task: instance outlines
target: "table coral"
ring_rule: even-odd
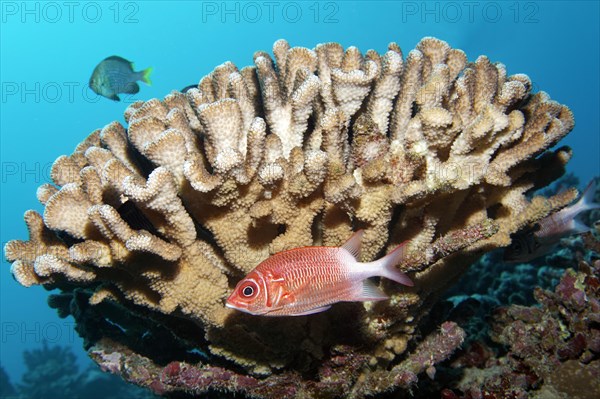
[[[134,103],[125,110],[126,128],[116,121],[90,134],[71,155],[58,157],[51,170],[52,183],[40,186],[36,196],[45,207],[43,216],[32,210],[24,214],[30,236],[28,241],[10,241],[4,249],[14,277],[24,286],[39,285],[63,290],[64,296],[50,300],[62,315],[73,313],[95,359],[103,365],[117,353],[124,362],[143,355],[148,364],[170,354],[135,344],[127,332],[147,318],[149,331],[203,356],[195,356],[194,376],[172,389],[200,392],[214,388],[260,396],[290,397],[301,391],[307,396],[365,395],[410,385],[402,376],[436,372],[432,360],[418,368],[407,354],[419,352],[428,343],[445,342],[440,361],[462,342],[461,333],[451,326],[441,327],[456,339],[436,339],[436,335],[414,343],[418,321],[440,294],[482,253],[510,244],[510,234],[569,204],[578,195],[573,188],[555,196],[527,198],[526,194],[559,178],[572,153],[565,147],[548,151],[574,127],[572,112],[543,92],[533,93],[530,79],[524,74],[508,75],[505,66],[482,56],[469,63],[464,53],[435,38],[425,38],[405,57],[397,44],[391,43],[384,54],[327,42],[312,49],[291,46],[284,40],[276,41],[272,54],[256,52],[253,66],[240,69],[226,61],[184,94],[174,91],[164,98]],[[410,253],[399,268],[410,273],[416,284],[410,290],[385,281],[379,283],[391,300],[378,303],[336,305],[331,311],[310,317],[260,319],[224,308],[224,300],[236,282],[261,261],[279,251],[306,245],[340,245],[359,227],[365,230],[360,260],[369,262],[407,240]],[[126,374],[116,359],[108,369],[141,384],[154,384],[156,374],[142,380]],[[184,351],[171,354],[171,362],[184,361]]]

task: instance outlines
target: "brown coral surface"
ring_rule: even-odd
[[[313,48],[291,47],[283,39],[274,43],[273,56],[257,51],[253,65],[240,70],[230,62],[223,63],[185,94],[174,91],[164,98],[134,103],[125,110],[126,128],[116,121],[90,134],[71,155],[59,157],[52,168],[52,183],[40,186],[37,197],[45,207],[43,216],[31,210],[24,215],[31,236],[28,241],[10,241],[4,248],[14,276],[24,287],[39,284],[70,294],[53,300],[53,306],[75,316],[96,360],[108,369],[161,391],[224,389],[256,396],[361,396],[412,384],[419,372],[435,373],[434,366],[462,342],[461,329],[449,323],[429,337],[417,338],[417,323],[438,296],[483,252],[508,245],[511,234],[571,202],[577,194],[573,189],[550,198],[525,196],[532,190],[546,185],[561,175],[570,156],[569,148],[547,151],[573,128],[573,115],[567,107],[552,101],[545,92],[531,93],[531,79],[522,74],[508,76],[505,66],[481,56],[471,63],[463,52],[436,38],[426,38],[404,57],[398,45],[392,42],[384,54],[328,43]],[[411,253],[399,267],[413,277],[416,286],[409,289],[384,281],[379,285],[391,298],[389,302],[340,304],[323,314],[292,318],[260,318],[225,309],[224,300],[235,283],[261,261],[281,250],[310,245],[340,245],[358,228],[365,229],[361,260],[373,260],[407,239]],[[116,329],[85,329],[83,323],[101,324],[125,310],[131,314],[120,325],[141,316],[170,331],[163,337],[203,353],[185,387],[167,381],[183,369],[177,354],[159,353],[163,363],[175,364],[161,372],[166,382],[156,387],[157,374],[144,379],[124,372],[133,362],[154,362],[149,349],[136,351],[118,341]],[[119,312],[108,311],[107,303],[118,304]],[[111,330],[114,336],[102,338],[98,332]]]

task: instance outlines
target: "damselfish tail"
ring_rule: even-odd
[[[141,72],[141,80],[148,85],[152,85],[152,81],[150,79],[150,74],[152,73],[153,69],[153,67],[150,67],[142,71]]]
[[[414,284],[410,278],[405,274],[398,270],[396,266],[398,264],[403,260],[406,254],[406,242],[401,244],[388,254],[379,260],[372,262],[372,264],[376,269],[378,275],[407,286],[413,286]]]

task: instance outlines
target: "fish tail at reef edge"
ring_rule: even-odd
[[[406,242],[401,244],[381,259],[368,263],[376,269],[376,275],[381,276],[407,286],[413,286],[414,284],[408,276],[397,269],[396,265],[402,261],[406,253]]]
[[[580,200],[574,205],[575,215],[588,210],[596,209],[600,208],[600,204],[594,202],[594,198],[597,184],[596,179],[592,179],[586,188]]]

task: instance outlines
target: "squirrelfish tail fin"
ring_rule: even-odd
[[[587,186],[582,195],[580,199],[575,204],[571,206],[569,213],[574,217],[581,213],[589,210],[596,209],[600,208],[600,204],[594,202],[594,198],[596,190],[596,180],[594,177]]]
[[[382,258],[372,263],[377,268],[377,275],[384,277],[407,286],[413,286],[414,284],[408,276],[397,269],[396,266],[405,256],[406,252],[406,242],[404,242]]]
[[[583,202],[583,207],[587,210],[596,209],[600,208],[600,204],[595,202],[594,203],[594,198],[597,188],[597,178],[593,178],[590,182],[586,188],[582,196],[581,200],[579,200]]]

